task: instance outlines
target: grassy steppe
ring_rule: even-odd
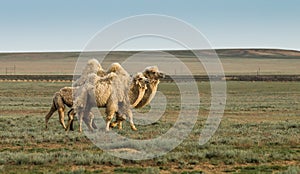
[[[272,173],[276,172],[283,173],[300,173],[300,82],[227,82],[228,91],[226,110],[220,126],[213,138],[203,146],[198,145],[199,135],[208,114],[210,104],[210,86],[208,82],[198,83],[202,103],[197,122],[188,138],[180,145],[166,155],[151,160],[135,161],[120,159],[109,155],[96,147],[85,136],[76,131],[67,133],[62,129],[58,121],[57,113],[50,119],[49,130],[44,130],[44,116],[50,107],[52,95],[63,86],[71,86],[69,83],[27,82],[1,82],[0,87],[0,129],[0,173],[58,173],[87,173],[91,172],[100,173],[189,173],[220,173],[224,172],[237,173]],[[178,89],[174,83],[162,83],[158,88],[167,96],[168,104],[164,116],[155,124],[143,126],[137,126],[139,130],[135,133],[130,130],[128,123],[124,123],[124,130],[114,130],[123,135],[138,139],[146,139],[160,135],[175,122],[179,111],[179,102]]]

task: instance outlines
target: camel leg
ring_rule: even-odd
[[[83,122],[88,126],[89,130],[89,131],[93,132],[93,122],[94,116],[92,112],[87,112],[89,113],[85,113],[85,114],[82,119],[83,119]]]
[[[93,131],[94,128],[97,129],[97,126],[95,124],[93,118],[94,120],[94,114],[92,112],[88,112],[90,113],[86,116],[88,117],[83,117],[83,120],[88,127],[90,131]]]
[[[74,125],[73,127],[74,122],[74,118],[70,123],[70,130],[73,131],[74,131]],[[74,115],[75,117],[75,114]]]
[[[114,103],[114,101],[110,101],[112,100],[108,101],[107,105],[106,106],[106,131],[109,131],[110,125],[114,115],[118,109],[118,104]]]
[[[47,130],[48,128],[48,122],[51,117],[56,110],[57,110],[54,104],[55,103],[53,103],[50,110],[46,116],[45,117],[45,126]]]
[[[130,109],[128,112],[128,115],[131,128],[133,131],[136,131],[137,129],[134,124],[133,119],[133,115]]]
[[[68,113],[69,123],[68,121],[68,126],[67,126],[69,130],[74,131],[74,129],[73,125],[75,113],[74,109],[71,109]]]
[[[90,131],[94,131],[93,130],[94,125],[97,129],[97,125],[96,127],[95,124],[93,120],[94,116],[92,112],[90,112],[87,119],[86,115],[85,117],[84,115],[83,118],[82,118],[86,125],[88,125]],[[71,109],[68,113],[69,119],[66,131],[69,130],[73,131],[74,130],[73,127],[74,118],[75,114],[74,109]]]
[[[81,114],[78,114],[79,118],[79,132],[82,132],[82,124],[83,120],[90,117],[91,116],[89,116],[91,112],[90,112],[92,107],[89,105],[88,104],[84,110],[83,108],[83,112],[82,110]],[[89,120],[87,126],[88,124],[88,126],[91,132],[92,130],[93,132],[92,126],[91,128],[92,122],[92,120]]]
[[[57,91],[54,95],[53,99],[52,100],[52,104],[51,108],[49,112],[45,117],[45,121],[46,129],[48,128],[48,124],[47,126],[49,120],[55,111],[59,109],[57,108],[64,108],[64,105],[61,97],[59,93]]]
[[[95,117],[93,113],[91,111],[90,113],[93,118],[94,119],[90,122],[92,122],[92,126],[94,129],[98,129],[98,128],[95,122],[94,117]]]
[[[112,128],[116,127],[117,123],[118,125],[118,120],[117,120],[119,116],[118,112],[117,114],[116,112],[116,119],[117,117],[116,121],[110,123],[110,128]]]
[[[109,111],[107,112],[106,123],[106,131],[109,131],[110,125],[113,118],[115,112],[113,111]]]
[[[113,117],[113,115],[107,115],[106,122],[106,131],[109,131],[110,124]]]
[[[121,130],[122,130],[122,121],[118,121],[118,129]]]
[[[84,114],[84,112],[80,112],[79,114],[78,112],[79,121],[78,119],[79,123],[79,131],[81,134],[82,130],[82,122]]]
[[[64,129],[66,129],[66,127],[64,121],[64,108],[59,108],[58,111],[59,116],[59,120]]]
[[[73,109],[71,109],[68,113],[68,118],[69,118],[65,131],[69,131],[69,130],[73,131],[74,130],[73,127],[70,127],[74,125],[72,125],[74,118],[74,116],[75,114]]]
[[[122,121],[126,120],[126,119],[125,115],[123,115],[121,116],[118,112],[117,115],[116,122],[115,122],[117,126],[118,124],[118,129],[121,130],[122,130]]]
[[[112,128],[117,127],[115,126],[119,123],[116,121],[110,123],[110,128]]]
[[[94,118],[92,121],[92,126],[94,129],[98,129],[97,125],[95,123]]]
[[[92,112],[89,112],[89,116],[88,114],[89,119],[88,126],[90,131],[93,132],[93,122],[94,116]]]

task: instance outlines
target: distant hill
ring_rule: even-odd
[[[258,57],[265,58],[300,58],[300,51],[291,50],[273,49],[219,49],[215,51],[217,52],[217,54],[221,57],[236,57],[243,58],[241,57],[254,58],[260,58]]]
[[[224,68],[225,73],[237,75],[238,74],[256,74],[259,70],[261,74],[271,75],[278,74],[300,74],[300,51],[275,49],[217,49],[216,52],[221,59],[222,64]],[[27,52],[25,53],[0,53],[0,74],[40,74],[52,74],[56,75],[63,74],[73,74],[80,52],[37,52],[31,53]],[[177,57],[189,67],[192,69],[195,74],[205,74],[205,71],[199,61],[195,56],[192,51],[186,50],[167,50],[163,51],[168,53],[174,55],[172,56],[165,54],[157,54],[157,52],[163,52],[160,50],[158,51],[148,51],[144,52],[138,51],[118,51],[110,52],[104,61],[100,62],[103,67],[108,67],[113,62],[123,62],[131,56],[138,54],[138,59],[136,59],[139,66],[146,66],[143,59],[148,59],[157,58],[160,60],[169,61],[168,58]],[[89,52],[84,54],[84,58],[97,58],[107,53],[101,52]],[[208,57],[215,54],[214,50],[201,50],[200,55]],[[180,73],[178,70],[176,73]]]
[[[224,58],[228,57],[233,58],[300,58],[300,51],[293,50],[273,49],[215,49],[216,52],[220,58]],[[0,60],[18,60],[22,59],[24,60],[29,59],[30,61],[34,60],[43,59],[69,59],[78,58],[81,52],[34,52],[30,53],[29,51],[25,53],[0,53]],[[194,57],[193,53],[189,50],[158,50],[170,53],[178,57]],[[132,55],[141,52],[139,51],[112,51],[109,56],[114,57],[128,57]],[[201,50],[201,55],[210,55],[213,50]],[[91,52],[89,55],[93,56],[98,54],[95,52]],[[153,51],[147,51],[147,54],[151,53]]]
[[[295,58],[300,58],[300,51],[291,50],[275,49],[215,49],[216,52],[220,58],[272,58],[276,59]],[[189,51],[181,50],[173,50],[171,51],[166,51],[168,52],[179,57],[190,57],[194,55]],[[212,50],[201,50],[201,55],[211,55]]]

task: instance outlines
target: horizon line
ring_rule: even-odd
[[[300,49],[290,48],[285,48],[267,47],[215,47],[217,48],[205,49],[196,49],[198,48],[192,49],[183,49],[175,48],[157,49],[120,49],[108,51],[109,50],[97,50],[91,51],[93,50],[85,51],[86,52],[117,52],[122,51],[126,52],[135,51],[179,51],[198,50],[224,50],[243,49],[262,49],[269,50],[267,49],[274,50],[281,50],[292,51],[296,51],[300,52]],[[69,53],[80,52],[85,52],[82,50],[19,50],[17,51],[0,51],[0,53],[61,53],[65,52]]]

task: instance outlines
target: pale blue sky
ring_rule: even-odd
[[[85,45],[93,35],[104,27],[120,19],[134,15],[145,14],[159,14],[172,16],[181,19],[194,26],[204,34],[211,44],[213,48],[279,48],[300,50],[300,0],[272,0],[268,1],[258,0],[170,0],[109,0],[105,1],[97,0],[32,0],[0,0],[0,51],[63,51],[67,50],[71,51],[75,50],[79,51],[83,49]],[[151,44],[139,44],[141,50],[143,48],[147,49],[156,48]]]

